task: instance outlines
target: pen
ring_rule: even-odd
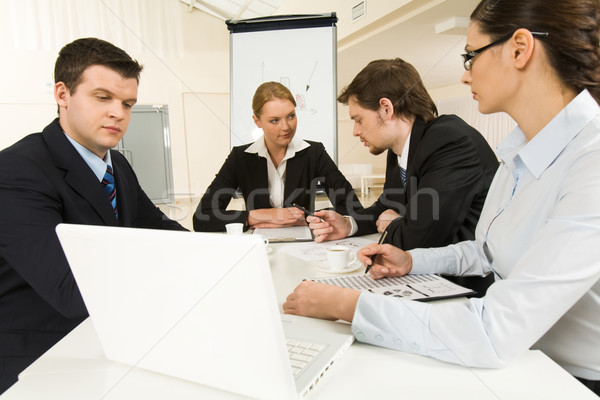
[[[299,205],[296,203],[292,203],[292,206],[297,208],[306,214],[310,216],[316,217],[316,215],[312,212]],[[316,218],[319,218],[321,222],[325,222],[325,220],[319,217]]]
[[[374,262],[374,260],[376,256],[376,254],[375,254],[370,257],[372,263],[366,267],[365,274],[368,273]],[[381,245],[385,239],[385,238],[387,235],[387,231],[384,231],[380,238],[378,242],[379,245]]]

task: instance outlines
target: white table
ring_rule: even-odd
[[[376,347],[356,342],[334,365],[313,391],[311,399],[364,399],[377,398],[484,400],[515,399],[531,400],[536,399],[597,399],[596,396],[540,351],[528,351],[506,368],[499,370],[472,369],[445,363],[429,358]],[[18,382],[1,396],[1,400],[58,399],[62,400],[99,399],[239,399],[241,396],[175,378],[109,361],[104,357],[91,320],[87,319],[21,374]],[[303,278],[323,275],[310,264],[285,254],[282,247],[295,244],[273,244],[269,257],[278,300],[280,304]]]

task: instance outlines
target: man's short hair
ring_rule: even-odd
[[[419,117],[427,123],[437,117],[437,108],[424,86],[420,76],[413,66],[399,58],[393,59],[383,59],[372,61],[362,70],[358,74],[348,86],[343,89],[337,100],[343,104],[348,104],[348,100],[353,96],[361,107],[377,112],[380,106],[379,102],[382,97],[390,100],[394,107],[394,114],[399,117]]]
[[[106,41],[96,38],[82,38],[74,41],[64,46],[60,51],[57,59],[55,65],[54,75],[55,83],[62,82],[73,94],[81,81],[81,77],[84,71],[89,67],[95,65],[101,65],[111,69],[118,73],[125,78],[135,78],[138,83],[140,74],[143,68],[138,62],[130,57],[125,51]]]

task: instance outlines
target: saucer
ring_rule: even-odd
[[[327,261],[315,263],[315,267],[318,271],[323,272],[330,274],[344,274],[356,271],[364,265],[357,261],[349,265],[342,269],[336,270],[332,270],[328,268]]]

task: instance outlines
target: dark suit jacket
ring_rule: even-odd
[[[60,222],[68,223],[185,230],[181,225],[168,219],[150,200],[141,188],[134,172],[124,157],[116,151],[111,152],[117,195],[119,222],[115,217],[107,196],[93,172],[65,136],[57,119],[39,133],[31,134],[0,153],[0,375],[3,383],[15,378],[17,373],[59,340],[88,316],[87,311],[54,230]],[[99,248],[97,256],[110,259],[110,254]]]
[[[388,234],[385,241],[405,250],[417,248],[440,247],[466,240],[474,240],[475,230],[490,184],[499,165],[498,159],[483,136],[457,116],[443,115],[426,124],[422,119],[415,120],[410,139],[407,167],[407,189],[403,189],[397,155],[389,149],[387,156],[386,179],[382,195],[372,206],[355,216],[359,228],[358,235],[376,232],[375,222],[381,213],[387,209],[393,209],[403,216],[391,222],[387,228]],[[490,275],[484,280],[476,278],[457,278],[452,280],[477,291],[482,296],[493,279]]]
[[[387,157],[386,179],[382,195],[372,206],[366,209],[366,213],[371,218],[363,218],[359,223],[359,235],[376,231],[375,221],[381,213],[387,209],[394,209],[403,217],[395,220],[389,225],[386,242],[406,250],[421,247],[439,247],[465,240],[472,240],[482,207],[493,177],[499,165],[497,158],[487,142],[480,133],[456,116],[450,115],[443,115],[428,124],[417,118],[411,132],[407,167],[407,185],[406,192],[402,187],[397,155],[389,149]]]
[[[255,209],[272,208],[269,199],[267,160],[257,154],[244,152],[251,144],[234,147],[220,170],[202,198],[193,217],[194,231],[224,231],[226,223],[239,222],[246,224],[249,211]],[[295,202],[312,211],[314,210],[314,204],[317,180],[322,183],[334,209],[342,214],[347,214],[352,207],[363,209],[352,187],[326,152],[323,143],[308,141],[310,146],[296,153],[294,157],[287,161],[284,191],[284,206],[289,207]],[[238,187],[241,191],[246,203],[246,211],[226,211],[226,208]]]

